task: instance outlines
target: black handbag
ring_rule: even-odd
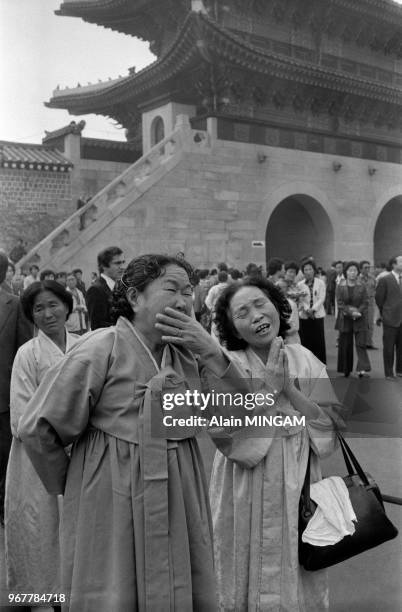
[[[357,518],[354,534],[346,536],[336,544],[324,546],[317,546],[302,542],[302,533],[315,512],[316,504],[310,499],[310,461],[312,452],[310,447],[308,463],[299,506],[299,563],[307,570],[312,571],[322,569],[334,565],[394,538],[398,535],[398,531],[386,515],[380,490],[369,474],[363,472],[362,468],[343,437],[338,432],[338,436],[348,473],[343,479],[347,487],[352,505]]]

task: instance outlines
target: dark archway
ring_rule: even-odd
[[[159,142],[164,139],[165,135],[165,131],[164,122],[162,117],[158,116],[153,119],[151,126],[151,146],[155,145]]]
[[[383,262],[388,263],[390,258],[397,254],[402,254],[402,195],[393,198],[384,206],[379,215],[375,226],[374,235],[374,262],[379,263]]]
[[[266,232],[266,257],[267,261],[272,257],[280,257],[285,260],[293,260],[298,261],[305,256],[313,256],[318,265],[328,268],[334,257],[334,234],[332,225],[328,215],[320,203],[310,196],[302,194],[296,194],[283,200],[276,206],[269,219]]]

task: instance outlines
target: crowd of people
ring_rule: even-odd
[[[322,611],[328,608],[327,571],[306,572],[298,564],[298,504],[311,448],[313,480],[321,479],[319,460],[333,452],[343,414],[326,373],[325,315],[334,313],[338,339],[338,371],[346,377],[353,373],[354,343],[357,355],[356,372],[359,377],[367,376],[371,368],[367,350],[374,350],[372,333],[375,322],[383,325],[384,374],[391,381],[402,375],[402,255],[390,259],[388,270],[371,272],[370,262],[335,262],[325,273],[310,256],[299,262],[271,258],[266,271],[252,262],[242,271],[221,263],[212,269],[193,269],[180,252],[175,256],[142,254],[127,263],[120,247],[108,247],[98,254],[98,272],[86,286],[80,269],[54,272],[31,265],[27,277],[16,279],[13,261],[0,251],[0,342],[8,344],[0,366],[0,435],[1,439],[0,508],[5,529],[7,582],[10,592],[61,594],[61,598],[34,603],[36,612],[63,604],[68,612],[125,610],[226,611],[263,610]],[[163,395],[166,391],[184,394],[187,388],[244,395],[267,391],[276,401],[263,414],[304,415],[307,426],[295,425],[250,437],[231,424],[207,429],[217,449],[208,490],[197,438],[200,428],[189,426],[183,434],[153,436],[153,428],[163,413]],[[204,414],[231,419],[236,408],[209,403]],[[186,419],[193,407],[179,404],[174,414]]]

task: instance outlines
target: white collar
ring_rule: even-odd
[[[113,291],[116,283],[113,279],[103,273],[100,274],[100,275],[105,281],[110,290]]]

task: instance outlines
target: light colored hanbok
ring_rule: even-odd
[[[216,430],[211,432],[215,442],[222,452],[217,451],[211,476],[210,495],[214,535],[214,548],[219,598],[219,610],[229,612],[322,612],[328,608],[327,571],[305,572],[298,563],[298,510],[300,494],[305,475],[310,445],[314,451],[311,469],[313,481],[321,477],[318,459],[333,452],[336,444],[335,425],[338,404],[324,366],[309,350],[297,343],[284,347],[289,361],[290,375],[298,380],[300,390],[321,408],[319,418],[309,421],[306,426],[292,425],[286,427],[266,428],[266,438],[247,437],[246,428],[235,433]],[[264,389],[265,366],[257,355],[249,348],[244,351],[233,351],[228,354],[241,368],[245,377],[256,379],[255,384],[257,390]],[[273,409],[273,413],[301,416],[281,394]]]
[[[165,346],[160,367],[132,324],[121,316],[115,326],[97,330],[83,337],[61,363],[48,372],[34,399],[36,409],[21,423],[21,435],[48,491],[64,494],[62,526],[62,590],[69,595],[68,612],[215,612],[217,601],[213,563],[212,530],[207,486],[200,453],[196,439],[197,429],[190,427],[181,435],[157,436],[153,428],[160,423],[163,391],[183,391],[197,384],[201,376],[210,388],[225,388],[224,380],[212,371],[208,361],[202,367],[188,350],[170,345]],[[241,385],[239,369],[231,362],[225,374],[230,390]],[[190,407],[174,410],[176,416],[191,415]],[[70,461],[62,447],[74,442]]]
[[[45,334],[39,330],[38,335],[20,347],[15,358],[11,380],[10,404],[11,428],[13,437],[7,470],[5,508],[5,540],[7,584],[10,591],[28,593],[60,593],[59,510],[57,496],[48,494],[30,460],[18,435],[19,424],[29,402],[47,370],[64,356],[62,350]],[[79,338],[66,332],[66,350],[72,347]]]

